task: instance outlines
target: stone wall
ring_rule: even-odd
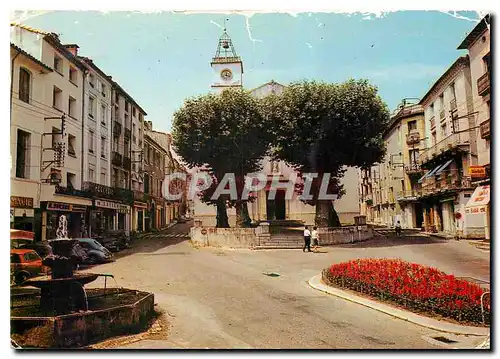
[[[373,237],[372,229],[366,225],[361,226],[354,226],[335,228],[318,228],[319,236],[319,241],[320,245],[327,245],[340,244],[351,243],[368,240]]]
[[[254,247],[259,242],[256,233],[255,228],[227,228],[205,227],[195,227],[197,226],[191,228],[190,234],[192,243],[201,246],[211,246],[216,247],[220,246],[238,248],[249,248]]]

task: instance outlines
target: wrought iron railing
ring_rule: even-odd
[[[460,146],[469,146],[469,132],[461,132],[452,134],[436,144],[422,151],[419,157],[419,161],[420,165],[421,165],[427,162],[438,155],[450,149],[456,148]]]

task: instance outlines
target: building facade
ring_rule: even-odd
[[[470,61],[471,82],[472,90],[472,99],[475,116],[475,135],[477,139],[477,166],[469,166],[471,179],[474,185],[478,186],[466,206],[466,211],[465,216],[476,225],[481,225],[477,222],[482,220],[484,227],[484,235],[486,239],[490,239],[490,175],[491,169],[490,165],[491,145],[491,101],[490,80],[491,76],[490,33],[489,25],[491,16],[487,15],[476,26],[463,41],[457,49],[468,50],[468,54]],[[482,196],[485,200],[477,200]]]

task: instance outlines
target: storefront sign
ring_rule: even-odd
[[[86,206],[76,205],[72,205],[71,207],[71,211],[74,212],[85,212],[86,210]]]
[[[14,216],[17,217],[34,217],[34,209],[29,209],[15,208],[14,211]]]
[[[148,207],[149,206],[145,203],[139,202],[134,202],[134,207],[138,208],[147,209]]]
[[[71,211],[71,205],[66,203],[50,202],[48,202],[47,205],[47,210],[54,211]]]
[[[484,178],[486,175],[486,169],[482,166],[469,166],[469,174],[471,177],[472,178],[476,179],[480,178]]]
[[[125,214],[129,213],[129,208],[128,206],[120,205],[119,209],[118,210],[119,213],[125,213]]]
[[[119,210],[120,208],[120,203],[107,201],[99,200],[96,199],[95,202],[95,207],[105,208],[110,209]]]
[[[12,196],[10,198],[10,207],[13,208],[33,208],[33,198],[24,197]]]

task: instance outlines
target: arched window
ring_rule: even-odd
[[[27,103],[31,102],[30,101],[30,93],[31,79],[31,75],[29,71],[24,68],[20,68],[19,79],[19,99]]]

